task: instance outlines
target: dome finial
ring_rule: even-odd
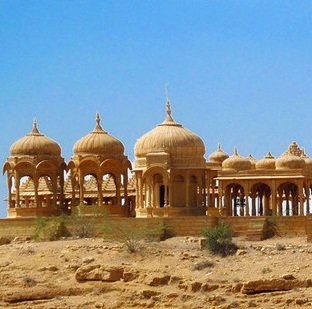
[[[217,150],[219,151],[223,150],[221,148],[221,143],[218,143],[218,145]]]
[[[40,134],[40,133],[38,129],[38,125],[37,120],[38,119],[34,118],[33,123],[33,127],[31,133],[32,134]]]
[[[96,122],[96,126],[94,130],[92,131],[95,132],[104,132],[103,128],[102,128],[100,123],[101,121],[100,115],[97,111],[96,116],[96,120],[95,118]]]

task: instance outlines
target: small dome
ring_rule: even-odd
[[[113,157],[124,154],[124,146],[120,141],[103,130],[100,124],[100,117],[97,112],[96,119],[96,126],[94,130],[76,142],[74,146],[74,154],[76,155],[87,154],[91,154],[107,156],[113,156]]]
[[[255,169],[256,163],[257,161],[255,157],[254,157],[250,154],[247,158],[251,163],[251,168],[254,169]]]
[[[32,131],[25,136],[20,139],[13,144],[10,149],[11,156],[35,156],[40,155],[61,156],[61,148],[58,143],[51,139],[45,136],[39,132],[36,119],[34,120],[33,127]]]
[[[218,144],[218,149],[209,156],[209,161],[214,163],[218,163],[218,164],[222,165],[222,162],[228,158],[229,158],[229,155],[222,150],[220,144]]]
[[[237,171],[250,170],[252,167],[251,161],[247,158],[244,158],[239,155],[237,149],[235,148],[233,156],[230,157],[224,161],[223,160],[222,167],[223,169],[228,170],[235,170]]]
[[[304,160],[305,164],[305,168],[310,171],[312,170],[312,158],[309,157],[305,154],[304,154],[300,157]]]
[[[274,157],[269,151],[266,156],[262,159],[257,162],[256,165],[256,169],[259,170],[268,169],[270,170],[275,169],[275,165],[276,161]]]
[[[279,169],[300,169],[304,168],[305,164],[305,160],[302,158],[298,156],[292,154],[287,151],[281,157],[276,160],[276,168]]]
[[[173,158],[193,158],[203,160],[205,152],[205,146],[201,138],[189,130],[174,121],[171,115],[171,110],[170,103],[168,100],[167,105],[167,116],[164,122],[159,125],[139,138],[135,146],[135,156],[138,158],[142,158],[147,156],[147,154],[152,153],[166,152]]]

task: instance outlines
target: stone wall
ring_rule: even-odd
[[[164,224],[172,228],[177,236],[200,236],[204,228],[211,228],[215,226],[219,220],[223,220],[230,224],[235,233],[235,236],[245,236],[252,225],[259,224],[259,219],[263,218],[264,221],[266,217],[225,217],[221,218],[204,216],[198,216],[190,217],[162,218],[127,218],[109,217],[107,220],[114,223],[115,226],[125,227],[127,229],[151,229],[156,228]],[[280,236],[303,236],[307,235],[312,239],[312,215],[307,216],[277,217],[267,217],[267,219],[273,221]],[[13,237],[18,236],[29,236],[33,234],[36,222],[36,218],[17,218],[13,219],[0,219],[0,237],[3,236]],[[98,231],[101,231],[103,224],[103,217],[97,217],[94,223]],[[47,220],[53,220],[53,218],[47,218]],[[88,218],[85,220],[92,220],[92,218]]]

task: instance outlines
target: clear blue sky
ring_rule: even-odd
[[[296,0],[185,1],[181,0],[151,1],[29,1],[0,0],[0,123],[1,129],[0,150],[1,166],[9,154],[10,145],[31,130],[33,118],[37,118],[41,132],[61,143],[62,153],[66,160],[70,159],[74,142],[94,128],[95,112],[100,111],[104,128],[123,142],[126,148],[126,153],[133,161],[133,148],[137,138],[164,119],[164,85],[168,83],[174,118],[202,137],[206,145],[206,154],[215,151],[218,141],[230,155],[235,144],[242,155],[252,154],[259,159],[269,150],[278,157],[294,139],[312,156],[311,120],[312,100],[312,2]],[[5,216],[6,177],[0,177],[0,216]]]

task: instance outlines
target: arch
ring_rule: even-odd
[[[153,176],[155,174],[161,174],[166,182],[168,181],[169,176],[167,170],[166,171],[162,165],[153,165],[144,171],[142,177],[143,179],[149,177]]]
[[[277,189],[278,195],[278,209],[279,215],[283,215],[287,216],[294,215],[298,215],[299,211],[298,205],[299,206],[298,200],[299,198],[298,186],[294,183],[290,181],[287,181],[280,184]]]
[[[66,172],[73,171],[76,167],[76,166],[75,162],[71,160],[67,165],[66,168]]]
[[[57,167],[54,161],[50,160],[44,160],[40,162],[36,165],[36,168],[37,170],[42,169],[56,169]]]
[[[242,216],[247,215],[246,208],[246,204],[244,188],[241,184],[233,182],[235,183],[233,183],[228,184],[225,188],[225,197],[224,201],[226,209],[227,215],[240,216]]]
[[[32,163],[28,161],[21,161],[19,162],[15,165],[13,169],[15,170],[13,171],[25,170],[23,171],[30,170],[33,172],[35,169],[35,165]]]
[[[114,159],[105,159],[100,165],[100,169],[102,173],[105,172],[109,171],[114,170],[119,173],[121,173],[121,163],[118,161]]]
[[[3,167],[3,176],[7,171],[9,173],[12,169],[12,167],[10,163],[8,162],[6,162]]]
[[[79,163],[78,168],[80,171],[83,177],[87,176],[89,174],[98,175],[100,167],[98,161],[89,158],[83,160]]]
[[[251,212],[252,216],[256,216],[271,215],[273,214],[273,208],[274,206],[270,203],[272,192],[271,187],[267,184],[263,182],[257,182],[251,187],[250,191],[252,204],[251,207]]]
[[[132,170],[132,165],[130,161],[128,160],[124,160],[122,163],[122,169],[124,170],[128,170],[126,169]]]

